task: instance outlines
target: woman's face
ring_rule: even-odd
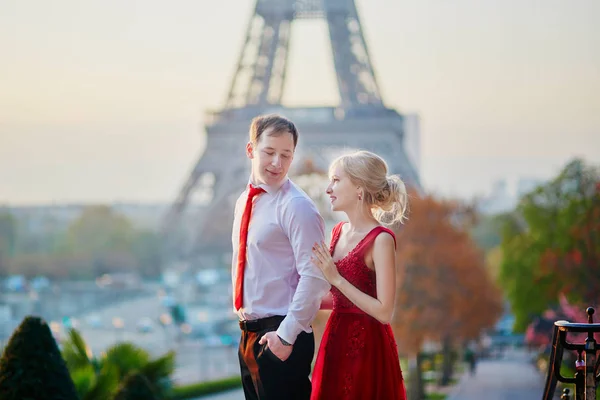
[[[350,179],[341,166],[338,165],[333,168],[330,178],[330,182],[325,192],[329,195],[332,212],[333,211],[345,211],[353,208],[357,206],[358,198],[358,189],[356,185],[352,183]]]

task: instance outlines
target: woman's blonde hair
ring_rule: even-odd
[[[362,201],[369,205],[375,218],[381,223],[387,225],[393,225],[404,222],[408,200],[408,195],[404,182],[396,175],[388,176],[388,165],[379,155],[363,150],[349,154],[343,155],[334,160],[330,167],[330,176],[338,164],[349,177],[351,182],[363,190]]]

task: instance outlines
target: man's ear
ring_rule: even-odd
[[[253,159],[254,157],[254,153],[253,155],[254,149],[254,147],[252,142],[248,142],[246,146],[246,154],[249,159]]]

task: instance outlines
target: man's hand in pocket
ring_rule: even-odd
[[[259,344],[262,345],[266,343],[268,347],[275,356],[281,360],[285,361],[289,358],[291,354],[293,349],[293,345],[286,346],[282,342],[276,332],[272,331],[273,332],[268,332],[264,335],[263,335],[259,341]]]

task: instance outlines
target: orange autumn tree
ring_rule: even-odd
[[[395,314],[393,324],[400,352],[416,359],[416,373],[411,383],[414,398],[422,398],[424,394],[421,376],[421,349],[425,341],[433,341],[443,344],[448,356],[450,345],[477,337],[482,330],[493,325],[502,311],[501,294],[492,282],[484,267],[484,256],[471,239],[463,222],[469,216],[458,203],[437,200],[431,196],[421,197],[411,196],[409,219],[397,232],[398,252],[398,279]],[[446,358],[445,367],[446,377],[449,381],[450,356]]]

